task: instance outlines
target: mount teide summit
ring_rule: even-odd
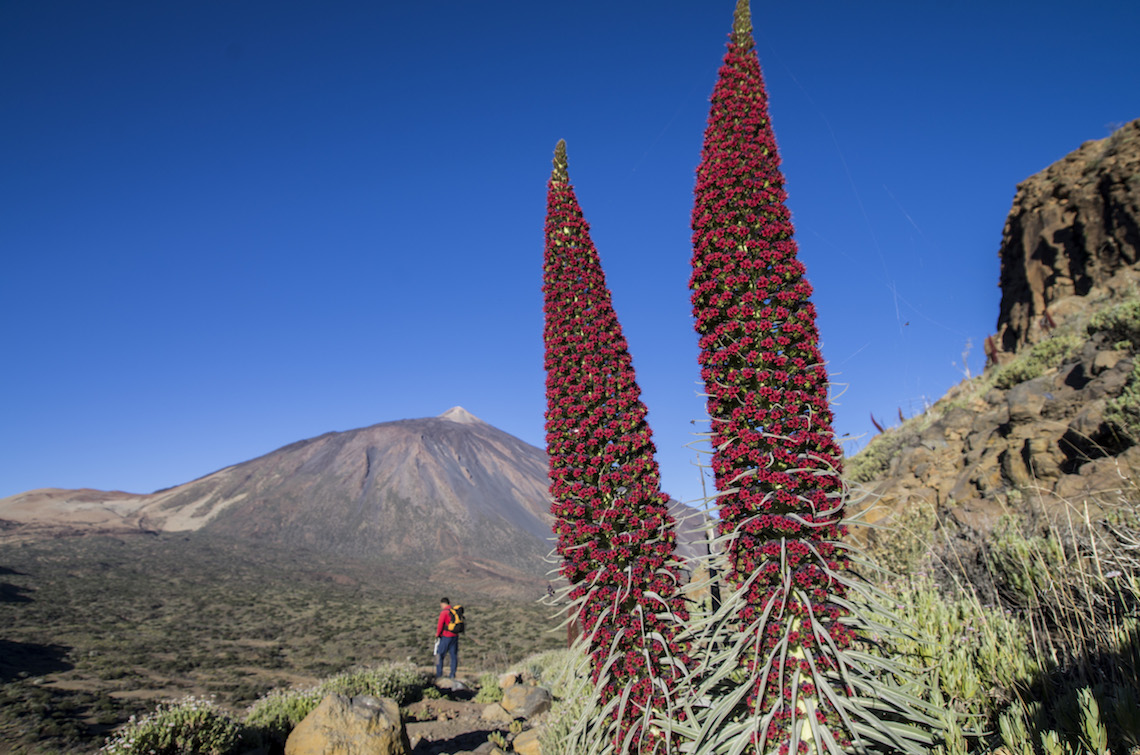
[[[216,537],[275,547],[385,563],[410,576],[430,576],[433,580],[496,591],[506,583],[527,584],[543,579],[553,566],[545,560],[552,547],[546,452],[482,421],[458,406],[436,417],[390,421],[355,430],[328,433],[291,444],[257,458],[225,468],[188,483],[144,495],[116,491],[40,489],[0,499],[0,539],[22,539],[100,533],[107,534],[196,532],[195,537]],[[693,557],[703,533],[699,514],[675,501],[671,511],[678,520],[678,549],[683,557]]]
[[[176,511],[192,517],[209,517],[202,530],[356,556],[394,557],[411,564],[427,566],[454,559],[467,563],[485,557],[531,573],[540,572],[551,528],[546,491],[546,457],[537,449],[456,407],[437,417],[389,422],[347,432],[335,432],[292,444],[265,456],[219,472],[180,488],[147,516],[160,516],[162,511]]]
[[[0,500],[0,524],[10,535],[29,536],[74,531],[190,531],[288,547],[299,547],[356,558],[375,558],[427,569],[441,576],[449,571],[480,572],[491,578],[539,577],[550,567],[542,560],[550,549],[551,520],[547,495],[547,461],[544,452],[476,418],[459,406],[436,417],[393,421],[355,430],[329,433],[288,445],[258,458],[223,469],[188,483],[147,495],[94,491],[37,490]]]

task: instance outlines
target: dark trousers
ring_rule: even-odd
[[[439,638],[439,642],[438,653],[436,657],[436,677],[442,676],[443,660],[445,655],[450,655],[450,678],[455,680],[458,660],[458,637],[448,637],[444,636]]]

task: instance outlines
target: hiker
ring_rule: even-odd
[[[458,634],[454,631],[456,618],[453,614],[449,598],[443,597],[440,601],[441,609],[437,623],[436,634],[437,639],[436,652],[436,678],[442,677],[444,655],[450,655],[450,679],[455,679],[458,661]]]

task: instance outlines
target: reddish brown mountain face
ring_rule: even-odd
[[[393,421],[296,442],[260,457],[218,471],[191,482],[147,495],[87,490],[37,490],[0,500],[0,537],[29,537],[89,532],[190,531],[363,558],[406,564],[409,569],[485,582],[542,580],[553,565],[544,560],[552,548],[546,453],[456,407],[436,417]]]

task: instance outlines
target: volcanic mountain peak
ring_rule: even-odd
[[[455,406],[437,416],[438,418],[464,424],[486,424],[484,421],[473,415],[460,406]]]
[[[293,443],[262,456],[224,468],[190,482],[147,495],[87,490],[37,490],[0,500],[0,539],[94,532],[199,532],[195,537],[215,537],[400,564],[404,570],[426,569],[444,581],[510,585],[547,574],[552,532],[546,453],[455,406],[438,416],[385,422],[358,429],[333,432]],[[691,544],[703,538],[702,519],[678,503],[673,508],[685,557],[696,553]]]

